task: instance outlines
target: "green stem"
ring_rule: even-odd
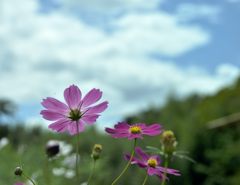
[[[50,174],[51,174],[49,166],[49,160],[46,156],[45,165],[45,170],[43,172],[45,177],[45,181],[47,185],[51,185],[51,181]]]
[[[162,182],[161,185],[165,185],[166,180],[167,176],[167,169],[165,169]],[[165,157],[164,164],[164,168],[167,168],[168,167],[168,163],[169,157],[168,155],[166,156]]]
[[[145,178],[142,185],[145,185],[147,181],[148,177],[148,174],[146,174]]]
[[[116,183],[127,170],[130,165],[132,160],[135,153],[135,151],[136,143],[137,139],[134,139],[134,143],[133,148],[130,159],[129,160],[127,164],[123,170],[117,178],[113,181],[111,185],[117,184]]]
[[[87,183],[87,185],[89,185],[94,173],[95,169],[96,160],[93,160],[93,167],[90,175],[89,176]]]
[[[24,177],[28,180],[34,185],[36,185],[36,184],[30,177],[23,173],[22,176],[23,174],[23,178]]]
[[[79,181],[79,173],[78,168],[79,170],[78,166],[79,162],[79,126],[77,121],[76,123],[77,129],[76,140],[77,138],[76,145],[76,178],[77,184]]]

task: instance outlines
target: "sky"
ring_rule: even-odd
[[[109,100],[109,108],[102,114],[98,124],[100,128],[111,125],[122,120],[125,116],[136,113],[152,105],[157,106],[163,105],[168,95],[173,94],[179,97],[185,97],[193,93],[204,94],[213,94],[223,87],[230,85],[240,74],[240,40],[238,35],[240,31],[240,24],[238,20],[240,16],[240,0],[180,0],[92,0],[26,0],[22,1],[16,0],[0,0],[0,97],[11,99],[19,106],[17,118],[26,122],[30,125],[41,124],[47,127],[47,123],[42,119],[39,113],[42,108],[40,104],[41,100],[46,97],[53,97],[63,100],[63,90],[72,84],[78,85],[85,95],[91,88],[100,88],[103,92],[103,100]]]

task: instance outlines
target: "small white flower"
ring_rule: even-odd
[[[66,156],[64,160],[62,161],[62,165],[68,168],[74,168],[76,164],[76,154],[71,154],[73,155]],[[79,158],[80,160],[80,157]]]
[[[9,140],[8,139],[4,137],[4,139],[3,137],[0,141],[0,149],[4,148],[5,146],[9,144]]]
[[[60,149],[60,155],[66,156],[70,154],[73,148],[73,146],[69,144],[65,143],[67,142],[59,141]]]
[[[52,171],[55,176],[60,176],[64,175],[66,170],[64,170],[66,169],[62,167],[60,168],[53,168]]]
[[[75,175],[75,171],[73,170],[66,170],[65,175],[66,178],[70,179],[74,177]]]

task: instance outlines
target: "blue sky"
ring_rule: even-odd
[[[240,31],[240,25],[237,20],[237,17],[240,17],[240,5],[239,1],[229,1],[225,0],[219,1],[220,0],[204,1],[194,1],[197,6],[202,6],[204,2],[210,4],[204,4],[212,8],[214,7],[218,10],[216,18],[215,16],[215,21],[211,21],[211,19],[204,19],[202,16],[192,20],[192,23],[198,23],[207,30],[211,33],[211,42],[207,45],[203,47],[199,48],[192,52],[186,54],[178,59],[178,61],[190,65],[195,61],[195,64],[203,66],[209,70],[214,70],[219,64],[226,63],[232,64],[240,67],[240,56],[238,51],[240,47],[239,39],[237,39],[237,36]],[[173,13],[177,10],[179,5],[179,1],[173,0],[171,3],[167,3],[164,9]],[[181,3],[186,2],[191,3],[191,1],[180,1]]]
[[[32,124],[43,122],[39,114],[41,108],[40,103],[41,99],[51,95],[63,100],[62,93],[65,88],[72,84],[78,85],[84,93],[95,87],[104,91],[104,98],[110,102],[109,108],[102,116],[100,120],[102,127],[111,125],[125,116],[139,111],[151,105],[162,105],[169,93],[173,93],[180,97],[184,97],[192,93],[207,94],[213,94],[221,88],[230,84],[239,76],[240,68],[240,55],[239,51],[240,45],[238,34],[240,30],[240,24],[237,19],[240,15],[240,1],[236,0],[188,1],[168,0],[90,0],[86,1],[80,0],[27,0],[23,1],[13,0],[1,0],[0,5],[0,96],[11,99],[19,105],[19,111],[18,118],[27,121]]]

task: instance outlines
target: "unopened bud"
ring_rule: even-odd
[[[21,167],[16,167],[14,173],[15,175],[20,176],[22,175],[23,171]]]
[[[165,153],[171,155],[173,155],[171,154],[175,151],[177,144],[177,142],[174,134],[171,130],[167,130],[163,132],[161,138],[162,147],[164,152]]]
[[[92,152],[91,157],[95,160],[99,159],[100,157],[100,155],[102,151],[102,145],[98,144],[95,144],[92,150]]]
[[[47,142],[46,146],[45,150],[46,148],[46,153],[49,158],[56,156],[59,152],[60,151],[60,147],[58,142],[53,140],[51,140]]]

